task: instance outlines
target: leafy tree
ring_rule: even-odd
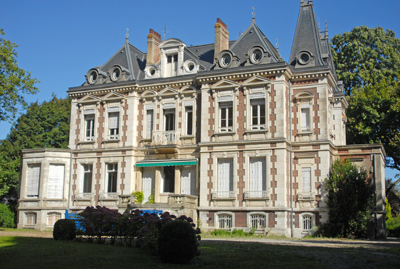
[[[359,238],[366,237],[367,233],[367,225],[370,218],[370,209],[372,205],[374,189],[370,179],[364,171],[359,172],[355,165],[346,160],[342,162],[338,160],[334,162],[328,177],[325,182],[328,198],[327,203],[329,210],[329,219],[325,229],[325,236],[338,237],[355,237]]]
[[[14,213],[10,210],[8,206],[3,204],[0,204],[0,227],[8,227],[13,228],[14,226]]]
[[[4,30],[0,28],[0,121],[4,121],[7,120],[11,122],[15,117],[18,110],[18,105],[26,106],[27,105],[23,94],[35,94],[39,90],[34,86],[38,81],[34,78],[32,78],[30,73],[18,67],[16,58],[17,54],[16,50],[17,46],[15,43],[3,38],[4,34]]]
[[[69,129],[70,103],[70,99],[60,99],[54,96],[50,101],[45,101],[40,104],[37,102],[31,104],[27,109],[26,113],[20,116],[9,133],[6,139],[0,141],[0,197],[11,199],[11,202],[14,202],[13,206],[15,207],[17,196],[19,181],[19,174],[21,157],[19,152],[23,149],[40,148],[67,148],[69,140]]]
[[[334,36],[332,40],[333,56],[338,77],[344,83],[345,91],[348,96],[349,106],[347,110],[348,121],[347,128],[347,144],[372,143],[382,143],[387,154],[386,163],[387,167],[400,170],[400,86],[399,82],[400,74],[400,39],[396,38],[394,32],[390,30],[384,30],[380,27],[372,28],[363,26],[355,28],[349,32]]]

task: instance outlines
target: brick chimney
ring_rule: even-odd
[[[158,33],[152,29],[150,29],[150,31],[147,37],[147,52],[146,65],[155,64],[157,64],[160,60],[160,50],[159,45],[161,42],[161,37],[159,33]]]
[[[229,49],[229,33],[226,25],[221,19],[217,18],[217,21],[214,27],[215,27],[215,42],[214,57],[214,61],[217,61],[215,60],[218,56],[218,55],[222,50]]]

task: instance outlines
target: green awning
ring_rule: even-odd
[[[197,160],[195,159],[191,159],[187,160],[148,160],[140,161],[136,163],[136,167],[149,167],[168,166],[180,166],[193,165],[197,165]]]

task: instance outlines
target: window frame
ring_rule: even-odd
[[[267,156],[249,156],[248,161],[248,172],[249,170],[248,177],[248,187],[249,185],[248,193],[249,197],[247,198],[265,198],[267,197],[268,187],[268,172],[267,174],[268,169]],[[252,190],[252,185],[259,185],[257,184],[252,184],[252,181],[255,180],[254,177],[254,173],[252,173],[252,161],[256,159],[261,160],[264,166],[263,168],[262,166],[261,185],[261,191],[257,190]],[[253,195],[254,191],[256,193]]]
[[[108,193],[118,193],[118,163],[106,163],[106,183],[105,187],[107,191],[105,192]],[[111,192],[110,189],[110,185],[111,187]],[[115,191],[112,190],[115,188]],[[111,168],[110,170],[110,166],[112,166]]]
[[[268,228],[268,217],[267,213],[261,212],[250,212],[248,215],[248,227],[253,228],[254,228],[257,230],[262,230]],[[255,216],[260,217],[262,217],[264,222],[264,227],[260,227],[260,219],[257,220],[253,220],[253,216],[254,218]],[[258,225],[257,226],[259,227],[254,227],[253,225],[255,221],[257,221]]]
[[[176,108],[163,108],[164,130],[166,132],[175,132],[176,130]],[[168,130],[166,130],[172,127],[174,129]],[[171,122],[170,122],[172,119],[172,125]]]
[[[93,164],[82,164],[82,175],[81,192],[87,194],[87,193],[91,193],[93,188],[92,189],[93,181]],[[85,167],[90,167],[90,184],[86,184],[86,174],[89,174],[88,171],[85,170]],[[90,191],[85,191],[85,186],[90,187]]]
[[[84,114],[84,141],[89,142],[93,142],[95,138],[95,113],[91,113],[89,114]],[[91,123],[88,127],[88,123],[91,122]],[[89,136],[88,134],[89,131]]]
[[[218,212],[216,215],[216,224],[218,224],[214,226],[218,226],[215,228],[222,229],[227,229],[229,230],[234,228],[235,218],[233,213],[231,212]],[[223,224],[224,227],[221,227],[221,221]],[[231,224],[226,227],[227,225],[225,224]]]
[[[47,215],[47,226],[54,226],[55,223],[62,218],[62,214],[58,212],[48,212]],[[52,224],[51,225],[50,220],[52,220]],[[55,220],[54,218],[55,216]]]
[[[222,133],[226,133],[233,132],[234,128],[234,120],[233,101],[224,102],[220,101],[218,104],[219,114],[219,132]],[[225,119],[223,119],[223,115],[225,112]],[[225,121],[224,127],[223,125],[223,121]],[[225,111],[224,113],[222,112]]]
[[[26,179],[27,183],[26,184],[26,198],[31,199],[38,199],[40,196],[40,189],[41,181],[42,175],[41,177],[42,169],[42,165],[40,164],[33,163],[31,164],[27,164],[27,168]],[[37,195],[35,194],[30,194],[30,191],[32,191],[29,186],[32,184],[33,186],[33,183],[31,183],[30,170],[30,169],[34,167],[39,169],[38,173],[37,184]]]
[[[300,223],[300,228],[303,234],[304,233],[309,233],[315,226],[316,225],[315,220],[315,216],[313,213],[308,212],[300,214],[299,218],[300,218],[299,220],[301,224]],[[306,226],[310,225],[309,226],[309,227]],[[307,225],[306,223],[307,221]]]
[[[266,128],[267,116],[266,104],[266,100],[265,98],[263,99],[250,99],[250,105],[251,109],[250,114],[250,129],[253,131],[264,131],[268,128]],[[256,115],[257,119],[257,124],[254,124],[254,107],[257,107],[257,111],[258,115]],[[262,118],[262,112],[264,112],[263,118],[264,122],[262,123],[261,124]]]
[[[187,105],[189,106],[184,106],[185,112],[185,135],[189,136],[193,136],[194,135],[193,128],[194,124],[193,115],[194,110],[192,105]],[[190,133],[189,131],[190,129]]]
[[[26,226],[35,226],[37,223],[37,213],[33,212],[26,212],[25,214]],[[30,220],[32,220],[33,223],[32,224]],[[32,219],[29,217],[33,217]]]
[[[120,125],[120,112],[108,112],[108,136],[109,140],[118,140],[120,135],[119,133]],[[116,128],[115,126],[111,126],[111,119],[112,119],[111,115],[116,116]]]

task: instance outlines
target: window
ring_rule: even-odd
[[[183,168],[182,166],[181,183],[181,194],[185,194],[194,195],[195,193],[195,170],[193,166],[184,166]]]
[[[57,199],[62,199],[63,197],[64,181],[64,172],[65,168],[64,165],[59,165],[51,164],[49,167],[48,191],[48,198]]]
[[[266,228],[266,216],[261,214],[255,214],[250,216],[250,220],[251,228],[259,229],[263,229]]]
[[[265,103],[265,99],[258,99],[256,100],[251,100],[251,130],[265,130],[266,128],[265,124],[266,122]]]
[[[152,139],[153,127],[153,110],[146,110],[146,138],[148,139]]]
[[[233,191],[233,159],[221,159],[219,160],[218,161],[218,197],[221,198],[225,198],[232,197],[234,196]]]
[[[229,132],[233,131],[233,103],[231,102],[222,102],[218,105],[220,106],[220,132]]]
[[[92,174],[93,176],[92,169],[93,165],[83,165],[83,193],[91,193],[92,185]]]
[[[107,192],[110,193],[116,193],[117,191],[117,169],[118,165],[116,164],[107,164],[107,175],[108,185]]]
[[[111,112],[113,113],[109,113],[109,139],[118,139],[119,129],[119,112]]]
[[[303,192],[311,192],[311,168],[309,167],[303,167],[302,170],[302,174],[303,188]]]
[[[88,114],[90,115],[85,115],[85,141],[94,141],[94,121],[95,117],[94,114]]]
[[[308,106],[302,106],[301,109],[301,130],[302,132],[309,131],[311,130],[310,119],[310,107]]]
[[[166,192],[170,193],[174,193],[175,185],[175,166],[165,166],[163,167],[162,180],[161,178],[162,184],[162,192],[166,193]]]
[[[218,217],[219,228],[226,229],[232,228],[232,215],[224,214],[219,214]]]
[[[250,198],[253,197],[266,197],[267,184],[266,183],[266,158],[264,157],[260,158],[258,157],[256,158],[250,158],[250,182],[249,187],[250,185]]]
[[[167,77],[173,76],[175,76],[177,75],[178,59],[178,55],[176,54],[172,55],[168,55],[167,58],[167,73],[166,71]]]
[[[27,185],[27,197],[36,198],[40,197],[39,196],[39,192],[40,174],[40,165],[28,165]]]
[[[303,230],[306,231],[307,231],[311,230],[313,225],[312,220],[312,216],[308,215],[304,215],[303,218]]]
[[[175,129],[175,109],[165,109],[164,112],[164,119],[165,131],[174,131]]]
[[[26,213],[26,225],[35,225],[36,223],[36,213]]]
[[[145,203],[149,201],[152,195],[154,195],[155,181],[155,168],[153,167],[143,167],[142,174],[142,183],[143,199],[143,203]]]
[[[53,212],[47,214],[47,225],[50,226],[54,226],[55,223],[60,219],[61,219],[61,213]]]
[[[188,135],[192,135],[193,133],[193,107],[191,106],[187,106],[185,107],[186,121],[186,134]]]

